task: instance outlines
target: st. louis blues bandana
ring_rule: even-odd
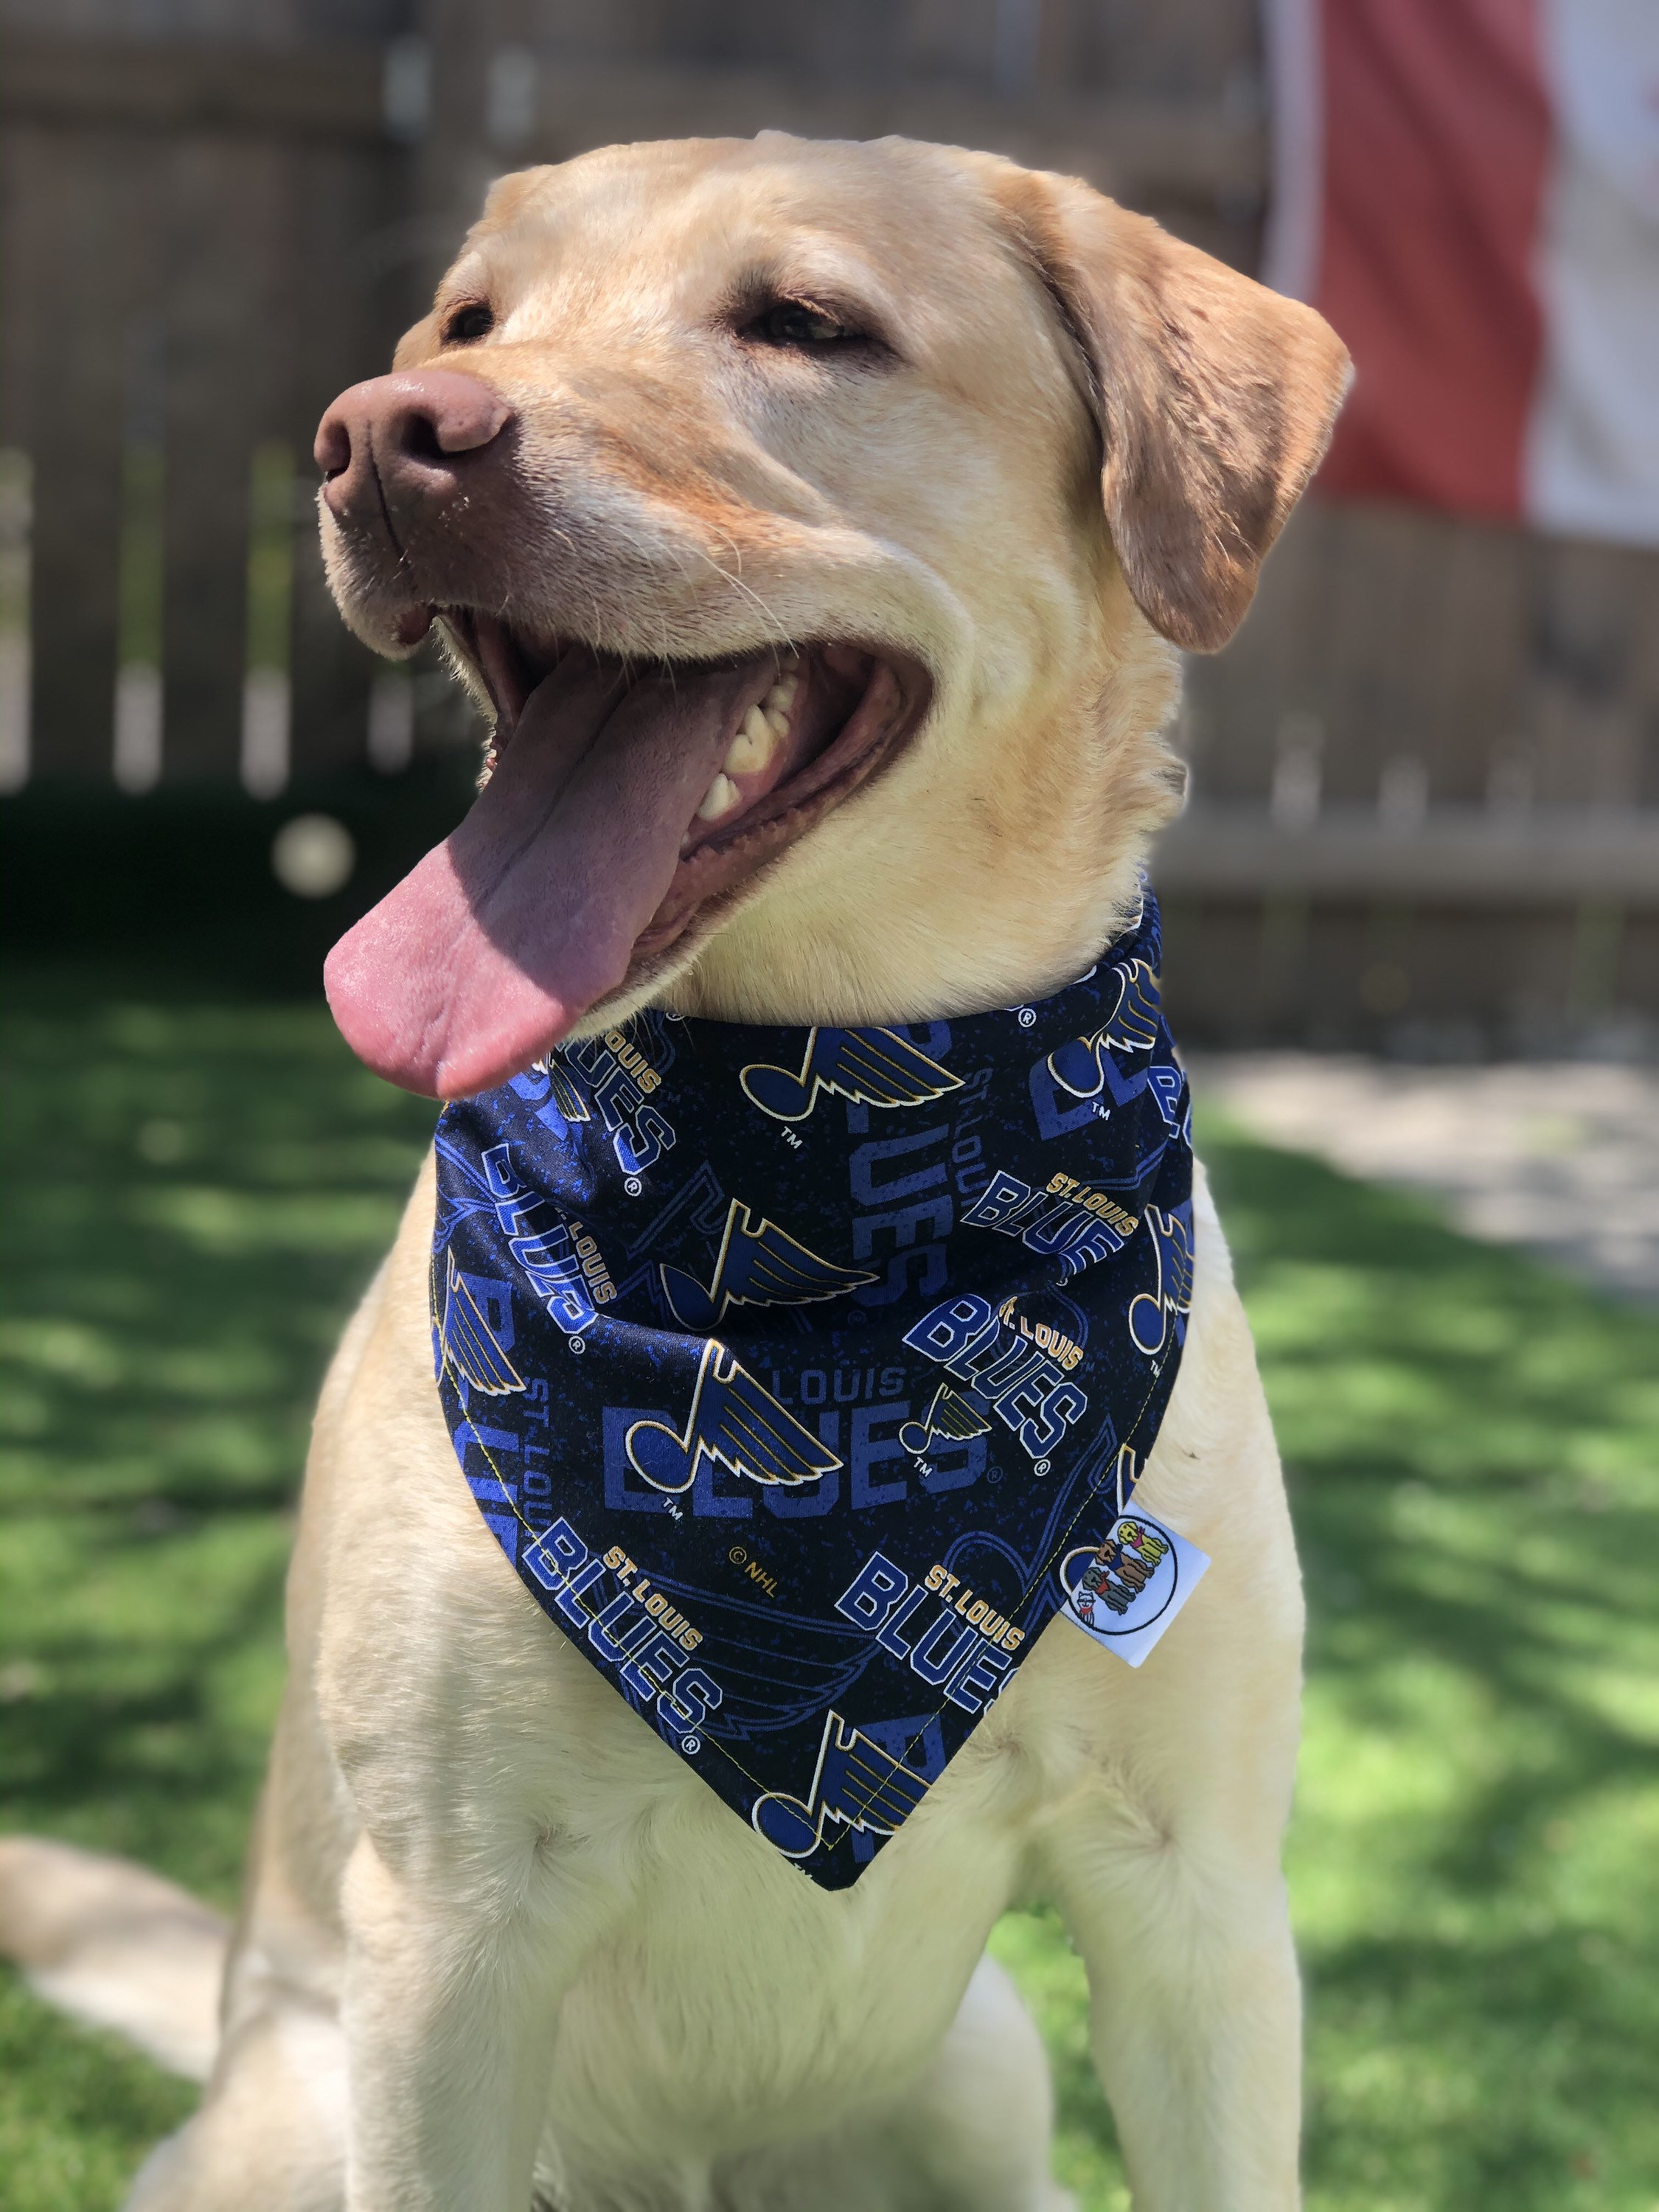
[[[1173,1387],[1190,1299],[1192,1168],[1187,1085],[1158,1006],[1158,916],[1149,892],[1138,921],[1087,975],[1042,1003],[951,1021],[856,1029],[757,1027],[647,1014],[564,1047],[501,1090],[447,1108],[439,1121],[432,1307],[440,1395],[467,1481],[509,1560],[553,1622],[757,1833],[827,1888],[848,1887],[916,1805],[1057,1610],[1133,1659],[1204,1563],[1170,1530],[1124,1510]]]

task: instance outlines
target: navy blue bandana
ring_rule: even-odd
[[[1087,975],[1042,1003],[946,1022],[856,1029],[757,1027],[647,1014],[564,1047],[501,1090],[447,1108],[439,1123],[432,1306],[440,1393],[467,1482],[510,1561],[550,1618],[739,1816],[826,1888],[848,1887],[908,1815],[1057,1610],[1127,1649],[1201,1557],[1125,1505],[1158,1428],[1180,1359],[1190,1293],[1192,1169],[1187,1085],[1158,1006],[1158,917],[1150,893],[1137,924]]]

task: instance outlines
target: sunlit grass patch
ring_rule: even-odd
[[[9,2212],[104,2212],[119,2203],[143,2152],[183,2122],[197,2103],[196,2088],[164,2074],[112,2037],[90,2032],[54,2014],[33,1997],[9,1969],[0,1966],[0,2201]]]
[[[1648,2212],[1659,2202],[1659,2115],[1652,2062],[1659,2045],[1659,1332],[1653,1316],[1607,1302],[1515,1255],[1453,1236],[1422,1206],[1211,1129],[1205,1143],[1235,1249],[1287,1468],[1310,1602],[1310,1680],[1289,1875],[1310,2002],[1309,2196],[1320,2212],[1475,2206]]]

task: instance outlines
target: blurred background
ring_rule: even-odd
[[[312,519],[313,425],[337,389],[383,366],[496,173],[622,138],[785,127],[817,135],[910,134],[981,144],[1087,177],[1222,258],[1317,301],[1355,349],[1360,380],[1320,496],[1292,523],[1245,632],[1227,654],[1193,667],[1183,740],[1195,769],[1192,811],[1160,855],[1177,1019],[1193,1041],[1350,1045],[1462,1060],[1501,1052],[1652,1054],[1659,1034],[1659,149],[1652,12],[1638,0],[1277,0],[1265,20],[1255,0],[890,0],[754,6],[743,0],[5,0],[4,311],[0,365],[5,586],[0,607],[0,781],[14,794],[4,849],[13,937],[106,945],[112,902],[128,932],[246,931],[261,902],[307,962],[453,802],[471,719],[434,668],[380,669],[338,625],[321,580]],[[325,910],[284,912],[269,856],[284,820],[332,811],[358,849],[290,841],[290,881]]]
[[[1171,1001],[1280,1431],[1310,1583],[1310,1733],[1290,1864],[1310,1997],[1310,2201],[1318,2208],[1659,2208],[1659,17],[1649,0],[0,0],[0,923],[3,927],[5,1263],[0,1331],[0,1820],[138,1856],[228,1903],[280,1679],[280,1589],[310,1401],[332,1337],[386,1240],[433,1116],[351,1063],[319,1004],[322,952],[465,808],[481,732],[434,664],[377,664],[337,623],[317,560],[311,437],[331,397],[382,368],[498,173],[619,139],[757,131],[951,139],[1082,175],[1223,258],[1321,306],[1353,349],[1359,378],[1331,458],[1228,651],[1190,666],[1182,730],[1191,797],[1157,853]],[[50,2015],[15,1982],[0,1982],[0,2204],[17,2212],[112,2205],[143,2144],[189,2109],[190,2092]],[[1051,1919],[1012,1914],[997,1934],[1048,2035],[1060,2087],[1060,2169],[1089,2212],[1127,2204],[1109,2122],[1086,2069],[1081,1970]]]

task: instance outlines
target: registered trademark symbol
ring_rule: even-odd
[[[1038,1476],[1046,1476],[1050,1471],[1050,1461],[1045,1457],[1034,1462],[1033,1473]]]
[[[682,1737],[680,1749],[684,1755],[694,1755],[700,1752],[702,1746],[700,1738],[694,1734]]]
[[[573,1354],[580,1355],[585,1353],[586,1346],[584,1338],[580,1335],[574,1335],[568,1340],[570,1351]]]
[[[1018,1024],[1024,1029],[1029,1029],[1036,1025],[1036,1017],[1035,1011],[1030,1007],[1020,1007],[1018,1013]]]
[[[637,1176],[629,1176],[625,1180],[624,1188],[626,1194],[630,1196],[637,1196],[641,1194],[642,1188],[641,1181]]]

